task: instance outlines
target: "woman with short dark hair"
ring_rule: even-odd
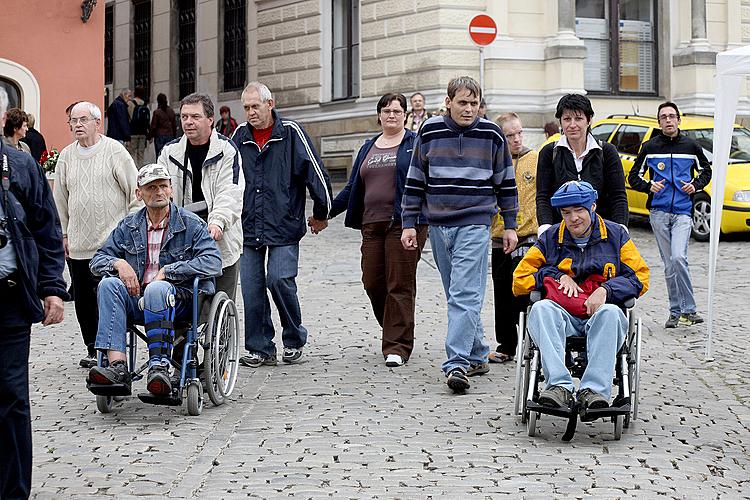
[[[377,119],[382,131],[362,145],[353,165],[349,181],[333,202],[329,218],[346,211],[345,225],[362,231],[361,259],[362,281],[377,320],[383,329],[382,352],[388,367],[402,366],[408,359],[414,346],[414,319],[416,288],[416,269],[427,235],[426,221],[421,218],[417,227],[418,251],[405,250],[401,243],[401,201],[416,134],[405,128],[407,102],[402,94],[391,93],[383,95],[377,105]]]
[[[158,158],[164,145],[175,139],[176,135],[176,114],[168,104],[167,98],[165,94],[161,93],[157,95],[157,108],[153,113],[150,127],[152,135],[154,139],[154,145],[156,158]]]
[[[561,215],[551,207],[550,198],[559,187],[567,181],[580,180],[589,182],[598,192],[597,213],[604,218],[618,223],[624,226],[628,224],[628,207],[622,163],[615,147],[607,142],[599,141],[591,135],[590,126],[594,113],[590,100],[585,96],[578,94],[567,94],[559,100],[555,115],[561,124],[562,134],[559,140],[548,144],[540,151],[537,170],[537,220],[539,225],[538,234],[540,235],[551,225],[561,221]]]
[[[219,133],[227,137],[231,137],[236,129],[237,127],[237,123],[235,119],[231,116],[231,109],[225,105],[220,107],[220,119],[216,123],[216,128]]]
[[[25,112],[18,108],[11,108],[6,113],[6,120],[3,129],[3,140],[6,144],[15,149],[31,154],[29,146],[19,140],[25,137],[28,129],[28,118]]]

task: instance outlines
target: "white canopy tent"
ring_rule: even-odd
[[[716,267],[727,169],[734,123],[741,85],[750,73],[750,46],[744,46],[717,54],[715,84],[715,108],[713,150],[710,237],[709,257],[707,339],[705,353],[707,360],[712,359],[712,341],[714,310],[713,303]]]

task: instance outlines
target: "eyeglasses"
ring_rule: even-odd
[[[79,122],[81,125],[85,125],[88,123],[92,121],[94,121],[94,119],[87,117],[82,117],[80,118],[70,118],[67,122],[72,126],[76,126]]]
[[[385,115],[401,116],[404,113],[403,110],[397,110],[381,109],[381,113]]]
[[[659,120],[674,120],[678,119],[678,115],[676,114],[664,114],[666,115],[661,115],[659,116]]]

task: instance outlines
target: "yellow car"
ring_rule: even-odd
[[[609,142],[617,148],[624,168],[629,209],[632,214],[648,216],[648,210],[646,206],[647,194],[633,190],[627,181],[628,175],[634,163],[642,143],[661,132],[656,118],[636,115],[613,115],[595,123],[591,127],[592,133],[597,139]],[[750,130],[735,124],[731,145],[730,158],[727,173],[721,229],[722,233],[750,232]],[[682,115],[680,132],[696,140],[702,147],[708,160],[712,162],[713,128],[713,119],[709,117],[690,115]],[[710,234],[710,223],[712,183],[709,183],[703,191],[696,194],[693,199],[693,220],[692,237],[699,241],[708,241]],[[547,141],[556,140],[560,136],[553,136]]]

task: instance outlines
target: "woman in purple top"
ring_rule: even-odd
[[[414,317],[416,290],[416,269],[427,234],[426,222],[422,217],[417,227],[418,239],[418,252],[406,251],[401,244],[401,201],[415,138],[414,132],[405,129],[407,99],[402,94],[390,93],[381,97],[377,105],[377,119],[382,131],[365,143],[359,151],[346,186],[333,201],[329,217],[333,218],[346,210],[345,225],[362,231],[361,260],[363,286],[370,299],[375,316],[383,330],[382,351],[388,367],[402,366],[408,359],[414,346]]]

